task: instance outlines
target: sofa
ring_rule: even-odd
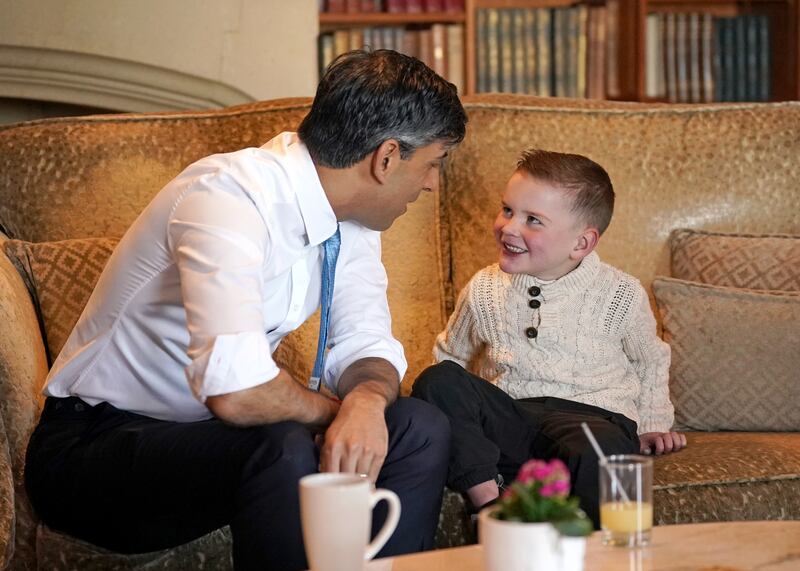
[[[787,357],[775,375],[783,375],[800,350],[791,332],[799,294],[760,282],[762,256],[771,256],[776,243],[788,245],[786,256],[770,267],[798,273],[797,244],[800,220],[800,103],[683,105],[621,103],[499,95],[464,97],[469,120],[467,139],[448,158],[438,193],[424,194],[383,236],[383,257],[389,276],[389,296],[395,334],[404,344],[410,367],[401,388],[407,395],[416,375],[430,363],[433,338],[444,326],[457,294],[474,272],[496,258],[490,231],[501,191],[522,148],[535,147],[585,154],[606,167],[617,191],[617,212],[598,249],[602,259],[636,276],[651,291],[660,326],[683,365],[672,370],[687,427],[698,421],[684,451],[655,459],[655,518],[657,525],[726,520],[800,519],[800,428],[792,411],[799,408],[796,387],[771,386],[773,372],[761,369]],[[259,145],[281,131],[295,129],[311,104],[305,98],[270,101],[218,110],[163,114],[112,115],[44,120],[0,127],[0,318],[5,325],[0,338],[0,565],[12,569],[217,569],[230,567],[229,532],[225,528],[178,548],[155,553],[127,555],[112,553],[51,530],[38,521],[26,497],[23,482],[24,450],[42,403],[40,391],[48,369],[80,313],[113,245],[156,192],[190,162],[205,155]],[[313,319],[281,344],[276,358],[300,378],[308,378],[316,342],[317,322]],[[754,276],[738,276],[736,285],[713,282],[737,271],[709,271],[709,260],[730,242],[757,243]],[[460,495],[446,492],[437,542],[442,547],[473,541]],[[759,386],[743,395],[734,382],[711,369],[723,359],[737,380],[749,368],[750,329],[778,331],[759,346],[773,356],[758,355]],[[772,303],[768,312],[741,310],[760,306],[762,293]],[[714,311],[741,308],[718,324]],[[706,251],[695,256],[685,244],[698,240]],[[715,398],[742,397],[746,405],[716,402]],[[738,418],[742,411],[758,410],[760,419]],[[700,362],[705,363],[686,377],[686,366]],[[723,247],[708,246],[705,239],[722,241]],[[709,323],[692,324],[699,315]]]

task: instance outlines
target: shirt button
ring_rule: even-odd
[[[533,299],[528,302],[530,308],[535,309],[539,308],[541,306],[541,302],[537,299]]]
[[[533,297],[540,295],[541,291],[541,288],[537,286],[531,286],[528,290],[529,295]]]
[[[538,334],[538,330],[534,327],[530,327],[525,330],[525,332],[526,336],[531,339],[536,338]]]

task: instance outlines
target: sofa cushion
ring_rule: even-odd
[[[4,245],[7,254],[25,280],[38,307],[44,330],[49,360],[51,364],[59,353],[81,314],[107,261],[118,241],[110,238],[68,240],[53,242],[33,243],[17,240],[9,240]]]
[[[800,519],[800,434],[781,433],[724,432],[718,433],[688,432],[688,446],[680,452],[655,458],[654,487],[655,521],[656,525],[715,521]]]
[[[721,287],[667,278],[654,280],[653,287],[664,330],[664,339],[671,346],[670,390],[678,425],[693,430],[735,430],[774,431],[800,430],[800,384],[797,379],[800,368],[800,336],[796,333],[800,322],[800,292],[772,292]]]
[[[226,571],[233,568],[231,554],[231,535],[228,527],[221,528],[195,540],[171,549],[139,554],[120,554],[101,548],[51,529],[40,524],[37,535],[38,568],[54,571],[101,571],[111,570],[118,571],[151,570],[170,571],[195,570]]]
[[[770,290],[800,291],[800,236],[779,235],[740,234],[678,229],[670,234],[671,274],[674,278],[722,286]]]

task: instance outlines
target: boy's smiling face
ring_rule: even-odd
[[[593,248],[586,250],[585,225],[571,210],[572,203],[567,193],[555,185],[535,178],[518,170],[510,179],[503,194],[501,210],[494,223],[494,234],[499,250],[499,265],[503,271],[513,274],[525,273],[544,280],[551,280],[559,278],[573,270]]]

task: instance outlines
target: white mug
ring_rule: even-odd
[[[375,489],[368,478],[354,474],[329,473],[307,475],[299,480],[302,530],[306,554],[311,571],[347,571],[362,570],[365,561],[372,559],[387,541],[397,526],[401,510],[399,498],[394,492],[386,489]],[[385,523],[373,541],[369,543],[373,508],[380,500],[386,500],[389,508]]]

